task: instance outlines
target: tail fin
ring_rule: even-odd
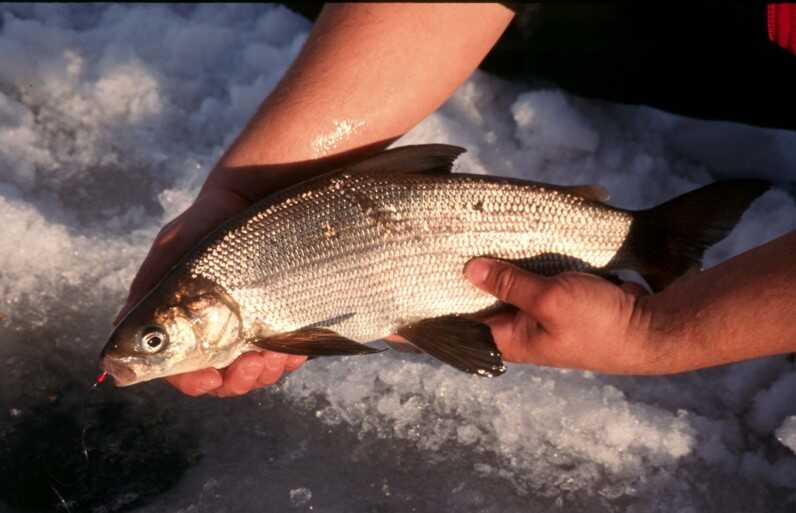
[[[765,181],[749,179],[717,182],[679,196],[654,208],[637,212],[627,241],[629,253],[636,267],[654,291],[660,290],[690,270],[700,268],[704,252],[729,234],[751,203],[770,188],[771,184]]]

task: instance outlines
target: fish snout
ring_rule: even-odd
[[[110,356],[103,354],[103,355],[100,361],[100,368],[109,374],[113,377],[117,386],[125,386],[136,382],[136,373],[128,366],[120,362],[116,361]]]

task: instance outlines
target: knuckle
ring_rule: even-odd
[[[565,295],[574,295],[579,287],[579,279],[581,279],[583,275],[571,272],[566,272],[554,276],[551,282],[558,294]]]
[[[513,268],[507,267],[501,267],[493,273],[492,280],[493,289],[498,298],[504,301],[510,302],[510,299],[515,295],[517,287],[517,276]]]
[[[570,291],[570,284],[568,284],[568,280],[555,277],[539,290],[533,300],[533,304],[534,310],[543,314],[547,314],[557,312],[566,306]]]

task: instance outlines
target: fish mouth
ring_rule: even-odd
[[[136,379],[136,374],[131,368],[124,364],[114,360],[108,356],[102,358],[100,364],[100,368],[112,376],[116,385],[120,387],[131,385],[137,382]]]

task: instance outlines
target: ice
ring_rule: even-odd
[[[201,512],[313,509],[319,511],[700,511],[792,511],[796,500],[796,367],[787,357],[773,357],[671,377],[622,377],[512,365],[500,379],[481,380],[442,366],[421,355],[397,354],[312,361],[277,386],[233,400],[185,398],[160,382],[119,390],[103,388],[84,407],[85,393],[96,373],[96,358],[130,280],[158,229],[191,203],[207,172],[298,52],[311,24],[280,5],[91,5],[11,4],[0,7],[0,220],[0,360],[5,365],[0,384],[0,511],[59,511],[53,485],[74,511]],[[796,228],[796,138],[792,132],[689,119],[654,110],[586,100],[553,89],[533,90],[477,72],[437,111],[395,144],[446,142],[468,148],[455,169],[565,184],[597,183],[609,189],[617,206],[643,209],[715,179],[757,175],[775,181],[775,188],[752,207],[734,232],[705,256],[709,266]],[[86,424],[90,464],[83,459],[79,438]]]
[[[796,370],[783,374],[769,387],[758,392],[754,398],[750,418],[750,425],[760,433],[770,433],[786,416],[796,414],[796,401],[794,401],[794,390],[796,390]]]
[[[511,110],[517,127],[515,133],[517,138],[531,148],[537,147],[543,151],[548,150],[561,152],[568,150],[586,152],[594,152],[599,144],[599,134],[592,129],[588,120],[572,106],[564,93],[556,90],[523,93],[518,97]]]
[[[312,491],[308,488],[296,488],[298,489],[293,489],[289,492],[291,504],[295,507],[299,507],[307,505],[311,501],[312,497]],[[311,507],[308,509],[312,509]]]
[[[779,441],[796,453],[796,415],[787,418],[777,430],[776,434]]]

